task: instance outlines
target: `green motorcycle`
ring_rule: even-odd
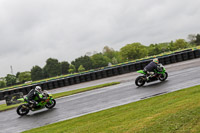
[[[143,74],[143,75],[136,78],[135,83],[136,85],[140,87],[141,86],[143,86],[147,81],[147,83],[152,82],[157,80],[164,81],[168,78],[168,73],[166,71],[165,67],[161,64],[158,65],[158,70],[154,70],[154,72],[149,75],[144,71],[142,70],[137,71],[137,73],[139,73]],[[148,76],[149,78],[146,77]]]
[[[31,109],[31,111],[34,111],[39,110],[44,108],[46,107],[48,109],[52,109],[56,104],[55,98],[54,100],[51,93],[50,95],[47,91],[44,91],[43,94],[39,94],[40,98],[41,98],[45,99],[37,103],[37,104],[33,109],[30,104],[29,105],[27,100],[28,98],[26,97],[18,99],[17,100],[25,103],[21,104],[23,105],[18,106],[17,110],[16,110],[18,115],[23,116],[23,115],[27,115]],[[33,100],[37,101],[39,99],[37,98]]]

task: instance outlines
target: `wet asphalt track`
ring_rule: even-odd
[[[81,88],[86,86],[90,86],[103,83],[115,81],[121,81],[121,84],[104,88],[86,92],[62,98],[56,100],[57,104],[55,108],[51,110],[44,109],[40,111],[34,112],[30,112],[27,116],[21,117],[17,115],[15,109],[7,111],[0,112],[0,133],[15,133],[42,126],[52,123],[76,117],[86,114],[125,104],[147,98],[157,94],[170,92],[184,88],[200,84],[200,59],[196,59],[190,61],[178,63],[166,66],[169,73],[168,80],[162,83],[158,81],[147,84],[143,87],[136,87],[134,83],[134,79],[140,74],[132,73],[126,74],[114,77],[99,80],[72,86],[60,88],[61,89],[52,91],[53,93],[61,91],[71,90],[77,88]]]

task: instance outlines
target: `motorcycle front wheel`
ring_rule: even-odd
[[[161,81],[165,81],[168,77],[168,73],[166,72],[164,73],[159,76],[159,80]]]
[[[26,105],[21,105],[16,109],[18,110],[16,110],[18,115],[23,116],[28,114],[29,113],[29,109],[24,107],[26,107]]]
[[[142,76],[140,76],[136,78],[135,83],[138,87],[139,85],[139,87],[144,85],[145,83],[145,78]]]
[[[50,102],[45,105],[46,108],[51,109],[56,105],[56,101],[53,99],[52,99],[50,104]]]

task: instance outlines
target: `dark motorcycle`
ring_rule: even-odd
[[[142,70],[136,71],[139,73],[143,74],[143,75],[136,78],[135,83],[136,85],[140,87],[141,86],[142,86],[146,83],[152,82],[157,80],[164,81],[168,78],[168,73],[166,71],[165,67],[161,64],[159,64],[158,67],[159,69],[158,70],[154,70],[153,74],[152,72],[150,76],[144,71]],[[146,77],[148,76],[149,78]]]
[[[39,94],[40,98],[41,98],[45,99],[43,100],[38,103],[37,104],[33,109],[29,103],[28,104],[27,97],[21,98],[16,100],[23,102],[25,102],[22,105],[18,106],[17,110],[16,110],[18,115],[23,116],[23,115],[27,115],[31,109],[31,111],[34,111],[39,110],[45,108],[45,107],[49,109],[53,108],[56,104],[55,98],[54,100],[51,93],[50,95],[46,90],[43,94]],[[34,99],[36,101],[39,99],[36,99],[38,98]]]

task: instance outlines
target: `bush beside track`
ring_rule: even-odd
[[[158,60],[164,65],[175,63],[200,57],[200,50],[198,46],[197,48],[181,50],[182,51],[177,51],[165,53],[158,55],[140,59],[123,63],[122,63],[108,67],[100,68],[102,69],[86,71],[81,73],[77,73],[73,74],[60,76],[42,80],[16,86],[13,86],[8,88],[4,88],[0,90],[0,100],[4,99],[6,95],[10,95],[14,93],[21,92],[25,95],[33,88],[37,85],[38,85],[45,89],[45,90],[57,88],[61,87],[80,83],[95,80],[104,78],[118,75],[136,71],[141,69],[148,64],[151,60],[152,59],[156,57],[160,59]]]
[[[95,113],[90,114],[86,115],[76,118],[56,123],[23,132],[26,133],[47,133],[51,132],[62,133],[66,132],[83,133],[111,132],[115,132],[119,133],[124,132],[131,133],[135,132],[140,133],[148,132],[149,133],[161,133],[188,132],[199,133],[200,131],[200,85],[196,86],[174,92],[159,96],[143,100],[125,105],[116,107]]]

